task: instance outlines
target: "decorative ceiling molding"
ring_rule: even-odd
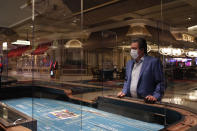
[[[130,37],[135,36],[151,36],[150,32],[148,31],[144,25],[140,24],[135,24],[137,25],[130,25],[130,27],[126,35],[127,36],[132,36]]]
[[[144,19],[133,19],[131,20],[123,21],[111,24],[104,25],[100,26],[94,28],[86,29],[87,32],[96,32],[98,31],[111,29],[121,27],[128,25],[133,25],[141,23],[144,25],[148,25],[153,27],[162,29],[166,30],[170,30],[170,26],[164,24],[160,22],[152,21],[154,20]]]

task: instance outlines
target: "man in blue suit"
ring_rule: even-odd
[[[165,88],[164,83],[164,79],[162,67],[160,60],[157,58],[152,57],[147,55],[147,44],[145,39],[141,38],[137,38],[131,42],[131,50],[130,54],[133,59],[133,60],[128,61],[126,68],[126,75],[125,79],[124,86],[121,92],[118,93],[118,97],[130,96],[132,97],[144,99],[151,102],[160,101],[164,93]]]

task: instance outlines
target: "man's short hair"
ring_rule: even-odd
[[[130,43],[136,43],[137,42],[140,50],[144,49],[144,52],[147,56],[147,43],[145,39],[143,38],[137,38],[131,41],[133,42]]]

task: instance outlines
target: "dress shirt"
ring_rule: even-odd
[[[131,78],[130,90],[131,96],[136,98],[137,96],[137,88],[139,77],[141,70],[144,59],[144,57],[143,57],[138,61],[140,62],[137,62],[135,61],[132,71],[131,76],[132,80]]]

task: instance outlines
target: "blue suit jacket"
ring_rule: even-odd
[[[161,98],[164,92],[165,88],[164,83],[164,79],[162,67],[160,60],[157,58],[156,58],[149,56],[144,56],[144,59],[140,73],[138,82],[137,87],[137,94],[139,98],[143,98],[147,96],[148,95],[153,95],[157,100],[161,100]],[[126,75],[124,85],[122,92],[127,96],[131,96],[130,91],[130,84],[132,84],[131,81],[131,74],[134,64],[135,61],[133,60],[129,60],[126,67]]]

